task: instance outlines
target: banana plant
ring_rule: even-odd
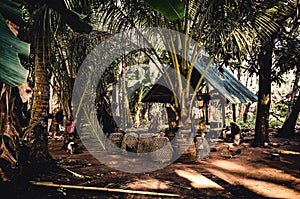
[[[128,80],[126,87],[129,93],[132,93],[131,99],[130,101],[136,112],[134,118],[134,125],[138,127],[139,126],[140,126],[141,117],[141,112],[142,108],[141,103],[143,98],[147,92],[150,88],[150,86],[153,86],[160,76],[154,65],[148,65],[140,64],[136,67],[133,67],[125,72],[129,75],[126,75],[126,79]]]
[[[146,3],[150,5],[153,9],[159,12],[164,15],[167,19],[172,21],[175,20],[179,20],[184,18],[185,16],[184,6],[184,2],[180,0],[167,0],[163,1],[155,0],[145,0]]]
[[[11,31],[10,27],[16,27],[22,25],[23,21],[23,12],[20,8],[19,4],[11,0],[4,0],[0,2],[0,32],[1,30],[0,38],[0,44],[1,42],[0,51],[0,81],[12,87],[18,86],[27,81],[28,70],[27,70],[21,65],[19,55],[25,57],[29,56],[30,49],[30,45],[27,43],[22,41]],[[13,24],[9,27],[7,23]]]
[[[28,70],[27,70],[21,65],[19,56],[27,57],[29,54],[30,45],[27,43],[22,41],[17,37],[18,31],[18,26],[21,26],[23,22],[23,12],[21,9],[19,4],[10,0],[4,0],[0,2],[0,40],[1,44],[0,49],[0,82],[5,84],[1,84],[0,103],[5,105],[0,108],[1,113],[0,132],[0,159],[4,160],[10,163],[12,167],[16,167],[19,159],[19,151],[20,145],[19,134],[13,125],[11,118],[12,103],[11,102],[11,87],[16,87],[27,81]],[[0,167],[0,175],[3,182],[9,180],[9,175],[8,177]]]

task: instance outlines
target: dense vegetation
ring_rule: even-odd
[[[238,106],[238,123],[256,128],[253,146],[262,146],[269,142],[268,133],[269,126],[283,125],[278,134],[284,137],[294,136],[300,108],[299,85],[300,71],[299,56],[300,52],[299,5],[297,0],[267,1],[252,0],[240,1],[212,0],[208,1],[179,0],[157,1],[131,1],[63,0],[24,1],[2,0],[0,4],[0,38],[1,44],[0,51],[1,111],[0,133],[1,137],[1,158],[16,166],[21,159],[20,151],[24,145],[30,151],[23,162],[46,165],[52,160],[48,153],[48,131],[52,97],[56,96],[67,120],[77,116],[72,111],[71,96],[76,75],[84,59],[96,45],[115,34],[126,30],[150,27],[168,28],[195,40],[211,57],[207,64],[207,69],[214,61],[236,73],[239,79],[244,76],[248,79],[258,80],[257,105],[253,111],[249,110],[251,103]],[[178,91],[182,91],[182,99],[189,100],[191,95],[195,98],[204,87],[203,76],[197,83],[194,94],[186,91],[180,82],[180,73],[190,82],[196,56],[199,48],[181,38],[165,44],[169,52],[156,49],[145,49],[126,54],[109,66],[98,86],[96,101],[108,102],[105,106],[110,106],[112,102],[106,99],[103,93],[108,93],[110,86],[116,83],[120,74],[130,70],[134,65],[158,62],[164,65],[171,65],[177,73]],[[145,87],[137,91],[132,98],[123,99],[126,118],[133,112],[139,117],[141,110],[145,109],[141,103],[142,97],[147,90],[147,82]],[[181,123],[190,121],[191,109],[186,102],[180,106],[175,102],[174,107],[180,113]],[[18,86],[26,82],[33,89],[33,98],[21,101]],[[171,52],[178,46],[184,57]],[[194,54],[190,60],[186,56],[191,50]],[[137,75],[146,76],[141,69]],[[277,88],[285,88],[282,95]],[[28,96],[32,93],[26,86]],[[250,83],[245,82],[247,87]]]

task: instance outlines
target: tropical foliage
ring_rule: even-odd
[[[208,68],[213,61],[217,60],[220,64],[228,67],[241,69],[242,62],[249,62],[249,67],[247,70],[258,73],[266,77],[263,73],[272,71],[263,65],[271,66],[272,46],[270,43],[278,33],[284,21],[296,13],[296,1],[263,2],[259,1],[165,1],[165,3],[175,5],[170,12],[172,17],[162,11],[167,5],[158,6],[156,1],[111,1],[103,3],[99,10],[103,17],[100,17],[101,27],[106,27],[109,32],[117,32],[131,28],[141,28],[147,26],[153,26],[164,27],[181,32],[185,35],[194,39],[212,56],[211,62],[206,63]],[[179,39],[174,39],[171,43],[165,43],[168,49],[174,50],[174,46],[177,46],[182,53],[182,57],[172,53],[167,53],[168,61],[167,63],[172,65],[178,74],[184,74],[188,82],[190,82],[194,61],[198,54],[199,49],[192,47],[189,42]],[[257,145],[262,145],[264,141],[268,141],[267,136],[269,108],[269,103],[267,103],[263,110],[259,109],[257,118],[264,118],[265,120],[258,119],[256,131],[258,140],[263,140]],[[271,75],[265,82],[261,81],[259,102],[261,102],[262,96],[266,96],[270,95],[271,90]],[[195,89],[194,97],[199,89],[206,71],[205,70]],[[157,52],[152,53],[153,59],[162,60]],[[182,91],[180,76],[177,75],[178,83],[178,90]],[[189,60],[187,56],[192,49],[192,56]],[[264,57],[262,56],[267,49],[269,53]],[[185,107],[181,107],[183,114]],[[177,12],[177,17],[173,14]],[[265,126],[262,130],[260,126]],[[263,121],[263,125],[259,123]]]
[[[4,0],[0,2],[0,32],[1,30],[0,40],[1,44],[0,49],[0,81],[10,86],[14,87],[22,84],[27,81],[28,71],[22,66],[20,62],[19,55],[25,57],[29,55],[30,45],[27,43],[20,40],[16,37],[17,31],[17,26],[22,25],[23,21],[23,12],[20,8],[20,5],[15,2],[11,0]],[[15,33],[9,28],[15,28]],[[9,22],[10,27],[8,25]]]
[[[260,76],[258,98],[258,105],[256,123],[255,146],[261,146],[268,142],[269,112],[271,104],[271,82],[283,83],[282,75],[289,71],[294,70],[296,75],[289,109],[290,117],[286,118],[286,124],[280,134],[283,136],[295,126],[299,112],[299,91],[298,82],[300,77],[299,54],[299,3],[295,0],[269,1],[249,0],[243,1],[209,0],[167,0],[163,1],[153,0],[127,1],[67,0],[19,1],[23,6],[21,11],[19,4],[11,0],[1,0],[0,5],[0,81],[11,87],[17,86],[27,81],[28,71],[21,65],[20,57],[28,57],[30,45],[18,39],[17,34],[17,26],[23,26],[23,12],[26,12],[27,23],[22,35],[31,45],[31,59],[26,61],[34,61],[33,68],[30,68],[31,85],[34,85],[34,95],[30,123],[24,132],[24,138],[30,139],[31,149],[30,154],[36,162],[42,162],[46,159],[50,160],[48,152],[47,137],[50,93],[51,87],[58,93],[60,104],[69,120],[72,115],[71,95],[76,75],[83,61],[95,46],[115,33],[133,29],[142,34],[145,27],[158,27],[176,31],[175,35],[168,31],[161,39],[166,50],[161,50],[157,45],[150,49],[145,49],[125,55],[113,63],[105,73],[99,83],[96,100],[100,100],[102,92],[110,92],[109,87],[125,74],[135,69],[134,65],[144,63],[159,63],[164,66],[172,67],[176,73],[175,83],[169,80],[169,84],[179,91],[181,96],[176,96],[183,102],[181,106],[175,101],[176,111],[181,114],[182,123],[187,123],[190,119],[193,101],[197,97],[197,93],[207,89],[204,79],[205,74],[214,62],[218,63],[221,67],[225,67],[242,72],[256,73]],[[123,98],[127,117],[130,117],[129,109],[136,112],[135,121],[139,121],[140,113],[139,105],[148,85],[141,76],[150,77],[141,66],[131,77],[132,81],[119,91],[125,95],[137,84],[146,84],[134,92],[133,98]],[[191,81],[197,57],[204,52],[209,55],[209,59],[202,62],[207,66],[197,83]],[[5,127],[5,132],[18,144],[18,132],[13,128],[13,122]],[[2,101],[11,91],[6,87],[0,92]],[[192,85],[195,92],[190,93],[183,83],[183,79],[187,79],[187,86]],[[7,156],[11,163],[16,164],[17,159],[13,156]],[[6,109],[0,110],[7,113],[11,105],[6,105]],[[279,108],[287,109],[281,104],[274,104]],[[165,67],[163,67],[164,75],[169,75]],[[86,110],[85,115],[95,110]],[[135,58],[142,54],[142,60]],[[3,140],[0,149],[4,151]],[[158,34],[151,32],[145,32],[151,35]],[[94,97],[94,92],[88,94]],[[97,129],[90,133],[97,133]],[[18,150],[18,145],[13,149]],[[276,115],[274,110],[271,114]],[[1,121],[2,127],[5,122]]]

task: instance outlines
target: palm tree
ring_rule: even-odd
[[[259,81],[258,102],[256,119],[255,128],[255,138],[252,144],[254,146],[263,146],[264,143],[269,143],[268,129],[269,127],[269,115],[271,100],[271,79],[272,57],[272,52],[274,45],[273,41],[266,41],[261,48],[261,52],[258,56],[259,74]]]
[[[34,126],[34,129],[31,134],[33,142],[32,150],[30,156],[35,160],[43,162],[47,159],[49,162],[48,149],[47,130],[48,120],[49,98],[50,94],[49,93],[50,89],[49,85],[51,74],[49,70],[50,66],[50,16],[49,9],[46,5],[41,8],[41,14],[37,15],[41,18],[36,18],[36,27],[35,31],[33,44],[34,54],[35,59],[34,60],[35,69],[34,74],[34,83],[35,81],[34,89],[33,102],[31,115],[30,126]]]
[[[237,60],[241,63],[244,57],[253,52],[251,44],[258,36],[257,32],[252,23],[257,15],[265,9],[260,7],[261,3],[250,1],[220,1],[216,0],[210,1],[203,0],[199,1],[188,0],[182,1],[177,0],[160,2],[147,0],[143,1],[127,1],[120,0],[104,2],[99,8],[100,22],[101,27],[112,33],[116,33],[130,29],[137,29],[149,26],[155,26],[170,29],[178,32],[171,34],[167,31],[166,35],[161,36],[167,52],[162,52],[154,48],[144,51],[150,59],[158,61],[162,64],[170,65],[176,75],[172,82],[167,71],[163,66],[163,71],[174,94],[174,98],[175,109],[181,120],[180,125],[184,128],[188,128],[187,132],[191,132],[191,112],[197,93],[201,91],[205,74],[208,70],[211,64],[216,60],[223,64],[227,65],[229,59]],[[196,59],[201,52],[201,47],[212,56],[207,60],[203,61],[207,66],[197,83],[191,81]],[[260,21],[260,26],[259,31],[261,38],[268,38],[275,28],[264,22],[271,17],[269,15]],[[191,42],[191,38],[197,42],[196,44]],[[195,90],[189,89],[191,84]],[[187,84],[183,85],[186,79]],[[259,6],[260,12],[257,11]]]
[[[176,30],[199,42],[212,57],[207,64],[207,69],[216,58],[222,64],[228,65],[228,60],[237,60],[240,64],[248,56],[254,56],[256,48],[261,43],[266,44],[261,50],[258,63],[262,66],[260,72],[261,78],[259,98],[260,101],[270,93],[270,79],[269,81],[271,63],[269,58],[272,47],[272,42],[268,42],[273,33],[277,31],[277,25],[275,21],[271,20],[274,16],[274,9],[278,11],[279,9],[258,1],[197,1],[189,0],[183,1],[166,1],[162,4],[155,1],[120,1],[107,1],[100,10],[102,15],[101,20],[104,27],[111,32],[117,32],[131,28],[140,28],[144,26],[153,26],[164,27]],[[189,60],[185,58],[188,56],[179,57],[175,54],[169,52],[168,57],[177,74],[184,74],[189,85],[193,68],[194,61],[197,56],[198,49],[193,49],[193,57]],[[267,104],[259,108],[257,118],[258,124],[264,124],[263,128],[260,126],[256,128],[255,142],[259,145],[268,140],[267,129],[269,110],[269,101],[266,100]],[[172,43],[168,43],[170,49],[174,46],[178,46],[185,56],[192,48],[189,43],[183,40],[178,39]],[[189,121],[189,112],[190,108],[184,106],[189,103],[184,103],[181,107],[181,116]],[[195,87],[194,97],[199,90],[205,73],[204,73]],[[180,83],[180,76],[178,75],[178,90],[182,91],[183,89]],[[154,59],[160,60],[161,57],[154,52]],[[190,96],[187,92],[185,97]],[[172,6],[168,5],[171,2]],[[264,66],[266,63],[268,67]]]
[[[59,26],[59,22],[54,23],[53,12],[56,11],[60,14],[61,18],[56,16],[56,19],[63,19],[72,28],[76,31],[83,32],[91,32],[91,26],[81,20],[79,15],[69,9],[64,1],[58,0],[54,0],[56,1],[34,2],[28,6],[32,6],[35,11],[33,16],[34,25],[32,30],[33,36],[33,46],[35,67],[34,76],[34,92],[33,99],[31,120],[28,128],[24,135],[26,136],[30,133],[30,140],[32,144],[30,155],[33,163],[48,163],[51,159],[48,153],[48,145],[47,134],[48,118],[49,106],[50,86],[49,86],[51,75],[50,68],[51,40],[53,32],[53,25]]]
[[[279,37],[277,42],[281,45],[273,51],[276,57],[276,66],[281,69],[279,76],[287,71],[295,70],[295,78],[292,93],[291,102],[286,119],[280,130],[279,128],[278,135],[281,137],[292,137],[295,133],[295,125],[296,125],[299,113],[300,102],[299,91],[299,87],[298,85],[300,77],[300,65],[299,56],[300,50],[299,25],[297,22],[297,15],[292,18],[289,18],[288,22],[282,30],[282,32]]]
[[[295,128],[298,118],[300,110],[300,96],[298,96],[296,101],[292,107],[292,111],[291,112],[288,116],[282,127],[278,132],[278,135],[281,137],[291,137],[295,135]]]
[[[257,111],[255,130],[255,138],[252,144],[254,146],[262,146],[266,143],[269,143],[268,130],[269,124],[269,113],[271,101],[271,74],[273,62],[272,59],[274,47],[275,43],[274,42],[277,37],[280,33],[282,25],[288,18],[296,15],[297,5],[296,1],[292,2],[288,1],[280,1],[273,4],[266,4],[267,9],[263,12],[260,13],[256,19],[256,23],[261,23],[260,21],[266,16],[271,17],[268,23],[275,28],[267,39],[261,40],[261,44],[260,53],[258,54],[259,78],[258,104]],[[277,20],[271,20],[272,18]]]
[[[240,2],[236,3],[224,1],[164,1],[164,3],[155,3],[155,1],[124,1],[110,1],[105,3],[100,11],[102,16],[101,21],[103,26],[110,32],[116,32],[132,28],[141,28],[145,26],[155,26],[172,29],[182,33],[188,38],[192,38],[201,44],[213,56],[208,65],[209,66],[217,56],[224,54],[230,45],[239,46],[237,49],[244,49],[247,44],[246,35],[242,34],[245,29],[243,25],[247,25],[247,23],[243,22],[243,18],[247,18],[249,13],[247,3]],[[182,51],[182,58],[174,53],[168,52],[167,57],[170,63],[177,73],[179,91],[183,91],[181,80],[179,74],[183,74],[187,79],[188,87],[191,80],[191,76],[195,59],[198,55],[199,48],[191,46],[190,42],[179,37],[170,42],[166,43],[166,47],[172,51],[179,47],[178,51]],[[188,107],[183,106],[189,103],[183,103],[181,109],[182,118],[188,118]],[[152,58],[158,60],[162,60],[160,55],[156,52],[152,52]],[[195,96],[202,82],[203,78],[201,78],[197,85],[193,94]],[[188,92],[177,92],[183,94],[183,98],[190,96]],[[193,56],[189,59],[187,58],[190,51],[192,51]],[[241,10],[238,15],[234,13],[240,9]]]

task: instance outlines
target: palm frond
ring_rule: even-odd
[[[295,13],[297,9],[296,5],[296,1],[290,1],[286,0],[288,1],[277,1],[267,9],[257,12],[253,19],[253,26],[256,31],[258,36],[263,40],[268,40],[275,33],[279,31],[279,28],[283,21],[290,17],[291,16]]]
[[[121,0],[117,2],[115,1],[109,1],[102,4],[97,11],[98,15],[93,19],[94,23],[98,24],[103,29],[109,32],[114,33],[134,28],[138,28],[150,26],[157,26],[158,24],[162,25],[163,20],[162,19],[163,17],[157,12],[152,9],[143,1],[129,1]]]
[[[73,6],[70,1],[68,1],[69,3],[67,7],[67,3],[66,5],[65,1],[57,0],[54,0],[50,1],[46,1],[46,4],[50,7],[58,12],[66,23],[75,31],[79,32],[83,32],[87,33],[92,31],[92,26],[82,20],[83,19],[87,16],[85,16],[80,14],[68,8],[68,6]]]

